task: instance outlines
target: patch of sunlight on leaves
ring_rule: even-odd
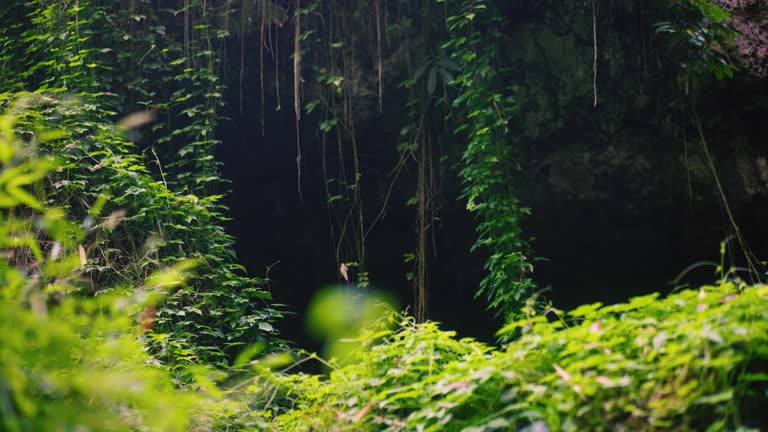
[[[271,424],[277,430],[332,430],[345,431],[406,430],[439,431],[486,430],[492,424],[511,430],[634,430],[640,428],[718,430],[748,430],[765,416],[757,407],[768,405],[768,395],[750,390],[768,384],[768,322],[765,311],[768,306],[767,286],[739,287],[729,282],[694,290],[682,290],[663,298],[657,294],[637,297],[616,305],[587,304],[563,315],[563,320],[550,323],[546,317],[536,316],[510,323],[503,331],[516,334],[504,348],[495,348],[470,339],[456,340],[454,332],[441,331],[435,322],[416,324],[411,317],[401,316],[398,328],[367,327],[355,340],[359,342],[374,335],[378,343],[358,345],[352,361],[334,365],[328,376],[274,374],[273,379],[291,393],[292,409],[276,416]],[[358,309],[361,301],[330,297],[319,303],[347,315]],[[345,327],[344,320],[329,316],[330,322],[320,324],[321,328]]]

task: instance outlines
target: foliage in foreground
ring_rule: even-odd
[[[135,430],[140,427],[150,430],[183,431],[187,429],[195,398],[191,393],[183,394],[174,389],[170,377],[164,370],[148,366],[149,357],[136,337],[136,326],[130,312],[147,305],[146,300],[137,303],[135,298],[108,296],[85,300],[68,295],[61,304],[45,311],[45,299],[37,289],[25,297],[4,298],[0,303],[0,331],[4,335],[0,347],[0,428],[9,431],[99,430],[104,431]],[[21,305],[25,300],[35,303],[32,309]]]
[[[0,118],[0,204],[3,220],[0,229],[0,332],[0,420],[4,430],[186,430],[197,427],[207,430],[234,430],[240,427],[279,430],[521,430],[570,430],[631,429],[718,430],[765,426],[765,415],[758,409],[768,401],[768,286],[745,288],[726,283],[693,291],[683,291],[661,300],[654,294],[613,306],[587,305],[565,314],[533,315],[508,325],[500,333],[520,337],[501,351],[470,339],[455,340],[453,333],[440,331],[435,323],[417,325],[407,318],[397,332],[383,327],[367,330],[357,341],[364,347],[355,353],[357,362],[334,370],[327,380],[319,376],[269,374],[266,381],[246,381],[252,400],[237,402],[239,384],[224,394],[206,373],[192,371],[199,392],[175,390],[167,371],[155,367],[139,341],[142,328],[135,322],[170,287],[182,283],[183,267],[150,278],[129,296],[109,292],[87,300],[68,294],[78,289],[77,269],[83,262],[78,246],[83,237],[80,227],[67,222],[61,210],[45,208],[39,181],[56,163],[51,157],[38,157],[13,136],[13,117]],[[42,141],[63,136],[55,133],[34,135]],[[257,371],[270,367],[268,362],[250,362]]]
[[[67,221],[62,210],[47,208],[41,199],[40,181],[57,164],[53,158],[37,156],[33,148],[17,139],[13,131],[17,118],[10,113],[0,116],[0,267],[0,422],[0,429],[8,431],[69,430],[143,430],[186,431],[194,397],[176,391],[169,376],[164,370],[148,366],[150,359],[139,339],[139,328],[133,318],[155,305],[167,288],[182,284],[183,267],[150,277],[145,286],[129,295],[110,293],[87,299],[69,295],[77,290],[83,250],[79,245],[85,235],[80,227]],[[60,133],[37,134],[39,141],[60,137]],[[28,99],[22,99],[15,107],[23,109]]]
[[[360,337],[369,346],[358,354],[356,363],[334,370],[326,381],[319,376],[295,375],[274,378],[283,386],[293,407],[274,420],[276,430],[426,430],[500,431],[505,430],[728,430],[766,427],[766,415],[760,410],[768,401],[768,286],[759,285],[741,290],[729,282],[696,290],[685,290],[660,300],[656,294],[635,298],[626,303],[602,307],[600,303],[582,306],[564,315],[552,310],[549,315],[532,316],[506,326],[501,332],[518,334],[520,338],[499,350],[470,339],[457,340],[452,332],[440,331],[434,322],[417,325],[407,318],[399,331],[370,330]],[[371,346],[371,341],[384,337],[382,343]]]

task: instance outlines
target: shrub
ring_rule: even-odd
[[[768,400],[768,286],[756,286],[740,290],[730,283],[682,291],[661,299],[656,294],[634,298],[627,302],[611,306],[585,305],[565,314],[556,311],[515,321],[500,331],[519,335],[502,350],[468,339],[457,340],[452,332],[440,331],[435,323],[416,324],[406,317],[398,331],[368,330],[359,339],[370,347],[359,354],[357,362],[334,370],[326,380],[312,374],[276,377],[292,402],[291,409],[276,418],[274,425],[278,430],[417,430],[422,431],[563,430],[733,430],[740,427],[766,427],[766,415],[760,409]],[[370,342],[382,336],[384,342],[374,345]]]
[[[79,275],[85,260],[82,245],[84,234],[80,226],[67,221],[62,210],[46,207],[40,181],[58,163],[52,157],[38,157],[31,142],[24,143],[14,134],[18,112],[22,112],[29,99],[21,99],[0,119],[0,279],[0,429],[9,431],[74,430],[126,431],[131,430],[187,431],[193,408],[202,401],[196,394],[177,392],[167,371],[149,365],[151,359],[139,341],[142,331],[136,320],[156,305],[167,289],[181,284],[190,261],[180,262],[175,267],[148,278],[145,286],[130,293],[113,292],[89,298],[70,295],[79,290]],[[60,132],[30,133],[38,142],[63,136]]]

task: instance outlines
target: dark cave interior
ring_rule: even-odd
[[[686,169],[681,162],[672,170],[651,164],[649,172],[657,172],[678,188],[654,201],[625,185],[639,180],[619,169],[592,182],[602,190],[600,198],[586,199],[554,189],[548,181],[553,175],[547,162],[522,167],[518,189],[521,199],[533,212],[524,223],[524,232],[532,238],[536,267],[534,279],[557,308],[565,309],[592,302],[612,303],[655,291],[667,293],[676,288],[672,282],[689,264],[719,260],[719,244],[733,232],[714,190],[700,196],[686,195]],[[243,84],[236,79],[240,46],[235,40],[229,47],[232,69],[224,118],[219,125],[222,143],[217,156],[223,163],[223,176],[231,181],[227,205],[230,209],[229,231],[237,238],[239,259],[254,277],[267,277],[275,300],[294,313],[279,325],[285,337],[308,349],[318,348],[305,334],[303,315],[313,294],[321,287],[341,282],[329,229],[322,174],[317,117],[302,118],[302,201],[297,190],[295,126],[291,101],[284,101],[280,110],[271,92],[267,92],[263,132],[260,123],[259,56],[248,56]],[[474,294],[483,274],[484,254],[469,252],[475,238],[473,222],[459,197],[457,179],[448,177],[440,199],[440,223],[433,232],[436,255],[429,256],[429,318],[462,335],[492,342],[499,323]],[[367,241],[367,264],[373,286],[397,296],[404,307],[411,304],[413,295],[401,254],[414,248],[414,209],[404,204],[412,192],[397,184],[388,210]],[[361,157],[367,193],[378,195],[398,157],[395,148],[403,112],[395,88],[384,91],[384,113],[368,120],[357,129],[364,153]],[[743,103],[744,99],[766,100],[766,85],[747,82],[731,85],[708,97],[716,113],[715,103],[731,107],[727,115],[746,127],[738,133],[749,141],[750,148],[759,154],[766,135],[759,119],[761,102]],[[768,248],[764,218],[768,209],[766,195],[746,196],[736,194],[730,199],[734,213],[756,256],[766,256]],[[578,118],[560,128],[561,141],[576,135],[605,147],[609,140],[581,124]],[[654,136],[653,119],[643,119],[640,113],[622,119],[622,127]],[[711,283],[716,277],[712,266],[701,266],[689,272],[680,283]],[[739,174],[722,170],[726,190],[738,190]],[[668,154],[678,162],[683,148],[663,148],[664,141],[648,151]],[[728,159],[729,146],[718,146],[718,159]],[[740,263],[735,240],[728,242],[730,253]],[[730,132],[711,127],[714,135],[725,140]],[[584,111],[597,118],[603,113],[584,104]],[[258,35],[251,33],[245,42],[252,47],[258,43]],[[561,145],[557,135],[549,138],[553,147]],[[290,77],[286,75],[284,86],[290,86]],[[378,211],[372,205],[367,214]]]

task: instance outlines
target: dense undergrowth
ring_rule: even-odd
[[[207,364],[222,367],[244,346],[253,342],[274,342],[278,350],[282,343],[271,323],[283,315],[272,303],[262,280],[248,277],[243,267],[235,262],[234,239],[223,230],[225,218],[218,169],[213,153],[218,142],[214,135],[222,88],[215,71],[219,61],[211,48],[219,36],[204,21],[197,24],[192,39],[167,30],[176,22],[174,10],[157,10],[148,2],[132,2],[128,9],[119,2],[55,1],[34,3],[14,1],[0,5],[0,18],[14,24],[1,29],[0,106],[8,107],[22,89],[34,94],[24,112],[15,113],[17,133],[26,141],[35,143],[35,130],[61,130],[61,136],[55,141],[36,143],[40,152],[57,156],[62,162],[42,186],[47,203],[63,208],[71,219],[82,221],[87,234],[82,240],[89,295],[118,287],[138,287],[154,271],[184,259],[196,259],[201,264],[189,284],[171,292],[155,309],[153,329],[149,336],[155,357],[172,368],[193,364]],[[100,203],[110,212],[119,211],[120,226],[111,231],[93,217],[92,207]],[[185,11],[195,13],[200,5]]]
[[[83,429],[88,430],[447,430],[482,431],[507,430],[744,430],[767,426],[762,409],[768,398],[768,287],[739,285],[723,280],[717,285],[682,291],[661,299],[656,293],[615,305],[590,304],[565,313],[552,309],[508,324],[498,332],[514,341],[500,349],[440,330],[435,322],[417,324],[410,318],[393,315],[372,325],[350,344],[355,348],[342,365],[331,359],[329,376],[270,372],[286,361],[269,357],[250,360],[264,348],[258,345],[243,352],[228,372],[216,374],[188,365],[194,384],[184,391],[174,388],[169,368],[158,367],[141,342],[152,325],[145,315],[171,289],[181,286],[193,262],[181,262],[163,272],[149,276],[139,289],[106,291],[92,299],[70,295],[82,289],[83,255],[79,246],[85,235],[80,225],[69,223],[60,209],[46,207],[33,193],[43,177],[58,164],[52,157],[39,157],[12,132],[21,109],[15,104],[0,120],[0,135],[2,226],[0,242],[5,252],[0,261],[0,329],[4,335],[0,347],[0,409],[4,431]],[[57,141],[66,134],[37,132],[40,141]],[[114,215],[101,216],[95,208],[92,217],[106,224]],[[120,222],[113,220],[106,230],[113,230]]]
[[[564,314],[555,310],[508,324],[500,333],[515,333],[520,337],[503,348],[496,348],[440,330],[435,323],[416,324],[406,317],[397,330],[369,330],[359,337],[367,346],[356,354],[354,364],[332,370],[329,377],[293,375],[276,378],[291,404],[289,411],[278,416],[272,425],[278,430],[462,430],[467,432],[514,430],[538,431],[555,430],[758,430],[768,425],[763,408],[768,401],[768,287],[760,285],[741,289],[730,283],[678,292],[662,299],[656,293],[614,305],[590,304]]]
[[[148,366],[149,356],[139,338],[141,327],[135,323],[142,310],[154,307],[168,290],[182,284],[185,264],[171,271],[149,277],[145,285],[132,292],[120,290],[87,299],[74,295],[84,288],[82,274],[85,258],[81,243],[86,235],[79,225],[68,221],[61,207],[47,207],[41,197],[41,180],[61,163],[50,156],[39,156],[33,146],[17,138],[14,129],[31,99],[23,97],[0,117],[0,246],[3,252],[0,267],[0,429],[10,431],[55,430],[128,430],[142,426],[158,430],[185,430],[189,398],[176,392],[167,371]],[[63,133],[39,131],[37,142],[57,141]],[[93,217],[101,219],[100,210],[93,208]]]
[[[434,322],[419,324],[404,316],[393,330],[385,320],[371,326],[352,342],[356,348],[342,366],[331,358],[329,376],[285,373],[299,363],[273,373],[287,361],[273,356],[250,360],[264,348],[258,344],[242,353],[229,371],[216,374],[194,365],[185,367],[194,382],[183,391],[173,387],[170,368],[159,367],[140,342],[153,325],[145,315],[170,289],[182,286],[192,262],[181,262],[163,272],[148,276],[140,288],[104,292],[92,299],[69,295],[83,288],[78,276],[84,263],[82,227],[67,222],[63,211],[47,207],[31,191],[41,191],[40,181],[57,162],[25,149],[12,130],[20,111],[16,105],[1,120],[0,143],[3,229],[0,236],[5,253],[0,260],[0,325],[4,335],[0,349],[0,408],[4,430],[19,431],[78,427],[88,430],[480,430],[748,430],[767,426],[761,407],[768,402],[768,287],[762,285],[748,286],[723,280],[717,285],[682,291],[661,299],[656,293],[615,305],[588,304],[566,313],[551,309],[510,323],[498,332],[514,341],[499,349],[440,330]],[[42,141],[63,139],[63,133],[36,133]],[[96,208],[92,216],[106,224],[113,215],[101,216]],[[319,359],[313,355],[300,361]]]
[[[358,337],[352,316],[363,316],[375,308],[355,295],[349,308],[316,310],[313,318],[343,327],[329,352],[347,357],[324,360],[313,354],[294,359],[272,324],[283,315],[261,280],[251,278],[235,260],[233,238],[226,233],[215,133],[223,88],[217,48],[227,36],[227,10],[217,3],[187,2],[181,10],[158,9],[146,1],[71,1],[10,2],[0,6],[0,17],[14,23],[0,30],[0,261],[0,430],[155,430],[318,430],[458,431],[637,430],[755,430],[768,427],[762,407],[768,404],[768,287],[723,279],[715,285],[670,294],[637,297],[616,305],[587,304],[569,312],[528,306],[534,285],[518,218],[527,213],[511,190],[510,121],[517,109],[514,86],[505,82],[497,49],[483,49],[502,42],[492,2],[475,0],[445,12],[445,42],[412,79],[412,99],[425,92],[429,99],[419,109],[431,110],[439,73],[449,117],[465,122],[455,131],[464,144],[460,170],[469,211],[477,215],[477,247],[491,252],[479,293],[508,320],[498,334],[505,343],[496,347],[440,330],[438,324],[395,313],[367,326]],[[676,12],[706,26],[688,29],[678,17],[658,28],[676,38],[705,34],[684,47],[692,66],[684,79],[707,73],[722,77],[734,73],[718,50],[731,34],[721,23],[728,15],[708,2],[679,2]],[[431,192],[425,191],[428,135],[420,128],[403,154],[420,152],[420,252],[424,254]],[[309,19],[321,5],[316,1],[303,10],[296,6],[295,99],[298,123],[300,39],[299,16]],[[307,361],[321,361],[328,374],[292,373]],[[341,94],[345,77],[324,78],[335,94]],[[378,59],[379,106],[381,110],[382,59]],[[355,167],[354,201],[361,195]],[[426,303],[416,313],[426,316]]]

